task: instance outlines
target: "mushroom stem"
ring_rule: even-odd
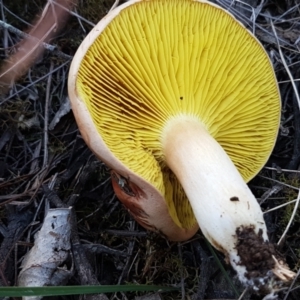
[[[175,174],[182,185],[189,200],[198,223],[203,233],[213,246],[224,253],[226,257],[238,274],[240,280],[247,285],[256,286],[255,279],[266,281],[275,265],[272,255],[277,255],[274,246],[268,242],[267,230],[259,204],[233,163],[219,143],[213,138],[199,121],[192,117],[181,116],[171,119],[165,126],[162,137],[162,144],[166,162],[170,168]]]

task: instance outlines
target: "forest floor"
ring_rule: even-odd
[[[40,53],[29,59],[17,72],[7,70],[22,64],[10,58],[21,49],[26,34],[39,31],[31,25],[40,18],[48,1],[42,0],[1,0],[0,5],[0,58],[2,62],[2,75],[0,97],[0,286],[17,286],[22,259],[34,244],[35,233],[39,231],[49,208],[73,207],[72,238],[72,254],[67,257],[64,267],[71,271],[65,283],[69,285],[84,284],[106,284],[113,285],[129,283],[165,285],[180,287],[178,292],[155,293],[151,299],[262,299],[250,291],[245,291],[235,278],[235,274],[218,251],[214,255],[200,232],[190,240],[182,243],[169,242],[161,236],[145,230],[135,222],[114,195],[108,168],[92,154],[82,139],[71,110],[68,98],[67,85],[68,70],[74,54],[82,41],[95,24],[108,12],[115,2],[111,0],[79,0],[76,5],[70,5],[71,15],[63,14],[58,21],[61,27],[58,34],[39,47]],[[291,269],[297,273],[300,268],[300,215],[298,210],[300,179],[300,101],[299,97],[300,71],[300,5],[298,0],[246,0],[242,1],[214,0],[238,18],[261,42],[271,58],[279,84],[282,100],[282,114],[280,127],[275,148],[267,164],[249,184],[264,211],[271,241],[278,244]],[[279,293],[279,299],[300,299],[299,283],[294,283]],[[112,299],[132,299],[145,293],[117,293],[107,295]],[[226,273],[219,268],[218,260],[222,263]],[[24,54],[17,59],[24,59]]]

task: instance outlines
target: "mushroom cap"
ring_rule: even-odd
[[[160,231],[172,240],[183,240],[192,236],[198,228],[188,200],[179,182],[166,164],[162,149],[162,134],[164,126],[170,119],[182,115],[197,119],[225,150],[246,182],[255,176],[266,162],[274,146],[278,130],[280,117],[280,95],[271,62],[263,47],[253,35],[230,14],[220,7],[207,1],[179,0],[130,0],[112,11],[98,23],[81,44],[74,58],[70,69],[68,87],[73,111],[83,138],[94,153],[113,170],[112,177],[113,185],[117,195],[141,225],[149,229]]]

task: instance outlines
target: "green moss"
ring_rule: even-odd
[[[300,187],[300,179],[297,174],[289,174],[291,175],[282,174],[280,177],[280,181],[288,185],[293,187],[298,188]],[[283,228],[287,225],[290,220],[290,217],[291,219],[294,208],[294,204],[288,204],[282,211],[282,216],[280,222]],[[287,186],[284,186],[283,191],[285,198],[285,202],[287,203],[298,198],[298,191],[295,189],[291,188]],[[293,225],[296,225],[296,223],[300,223],[300,217],[299,208],[293,220]]]

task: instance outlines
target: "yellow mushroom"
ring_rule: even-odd
[[[271,63],[263,47],[247,29],[225,10],[207,1],[179,0],[130,0],[112,11],[96,25],[80,46],[73,60],[69,75],[69,94],[74,114],[83,138],[94,153],[112,169],[112,181],[116,194],[140,224],[149,229],[158,231],[173,241],[186,240],[195,234],[199,225],[206,238],[218,249],[224,253],[237,273],[241,281],[257,290],[262,288],[272,291],[280,280],[286,281],[294,277],[268,240],[266,227],[260,207],[246,183],[258,173],[269,157],[275,142],[279,126],[281,102],[276,79]],[[279,267],[285,272],[286,276],[278,276]],[[264,255],[253,255],[261,250]]]

